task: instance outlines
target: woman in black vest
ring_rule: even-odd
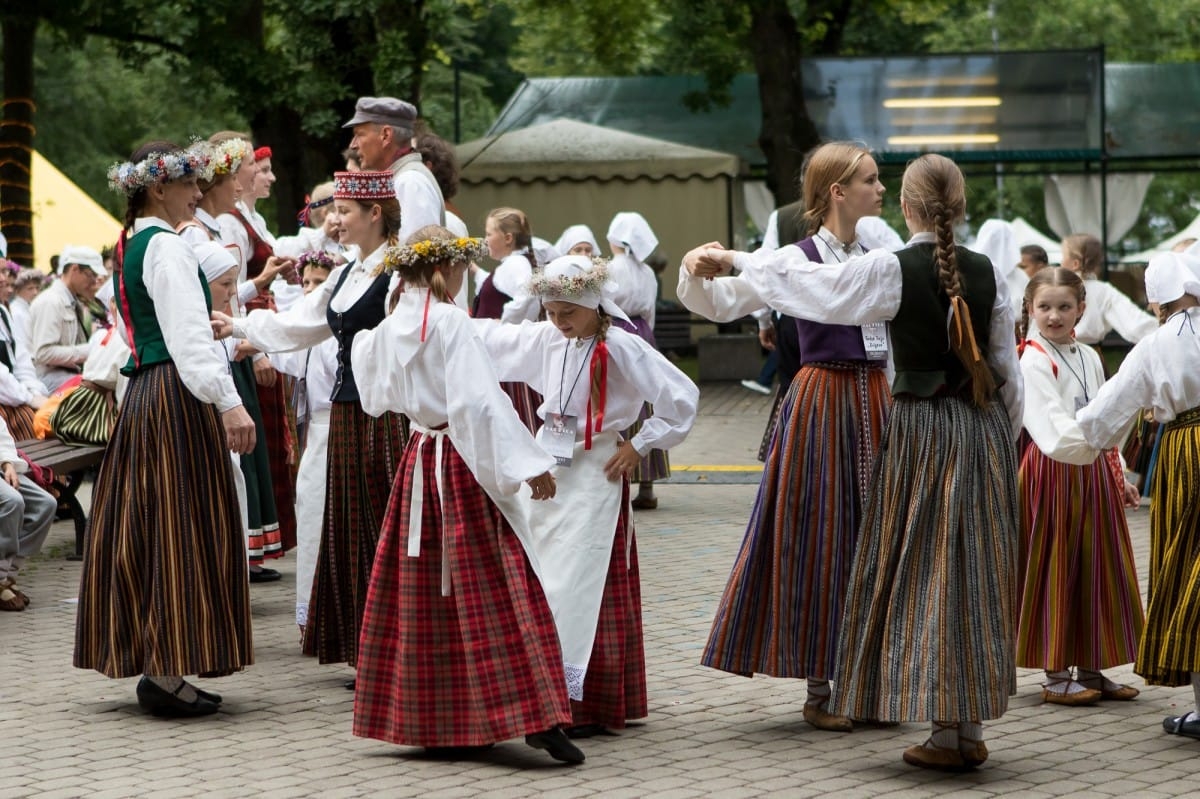
[[[898,253],[876,250],[838,265],[816,264],[796,246],[760,254],[733,253],[713,244],[690,251],[683,264],[691,273],[703,276],[739,268],[768,305],[801,319],[855,325],[888,321],[896,375],[892,386],[893,406],[872,479],[851,575],[840,641],[832,710],[856,718],[886,722],[933,721],[931,739],[904,752],[904,760],[916,766],[948,770],[976,767],[987,759],[980,722],[1001,716],[1016,686],[1014,657],[1017,570],[1017,501],[1015,442],[1023,410],[1021,379],[1005,280],[985,257],[955,245],[953,225],[965,216],[964,181],[956,164],[940,155],[923,155],[908,166],[901,189],[901,206],[913,239]]]

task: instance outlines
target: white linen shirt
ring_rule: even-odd
[[[38,377],[30,355],[16,333],[16,326],[8,310],[0,306],[0,315],[7,317],[8,326],[0,322],[0,345],[7,348],[13,363],[12,370],[0,363],[0,405],[17,406],[28,404],[35,394],[44,396],[49,393]],[[9,326],[13,327],[13,335],[9,335]]]
[[[1184,411],[1200,406],[1200,369],[1195,368],[1200,361],[1200,308],[1189,308],[1170,317],[1161,327],[1138,343],[1127,355],[1116,375],[1109,379],[1092,400],[1076,414],[1076,419],[1089,443],[1098,448],[1117,446],[1123,438],[1127,423],[1143,409],[1150,408],[1157,422],[1170,422]]]
[[[1115,330],[1124,339],[1134,344],[1153,333],[1159,327],[1156,318],[1138,307],[1130,298],[1107,282],[1092,278],[1084,279],[1086,308],[1075,328],[1076,339],[1085,344],[1098,344],[1111,330]]]
[[[1075,418],[1076,403],[1083,404],[1096,395],[1105,380],[1100,356],[1090,346],[1081,344],[1053,345],[1039,335],[1031,339],[1037,346],[1027,345],[1020,361],[1025,390],[1024,426],[1038,449],[1050,459],[1080,466],[1093,463],[1100,454],[1099,450],[1089,444]]]
[[[612,301],[631,318],[640,317],[647,321],[652,330],[654,323],[658,290],[656,277],[652,269],[629,254],[618,254],[613,256],[608,265],[609,278],[616,284],[611,295]]]
[[[397,160],[390,168],[394,173],[393,182],[395,194],[401,208],[401,224],[397,240],[402,244],[406,243],[411,235],[423,227],[430,225],[445,226],[445,211],[443,197],[435,179],[424,169],[406,169],[402,168],[414,155],[419,162],[420,157],[419,153],[412,153]]]

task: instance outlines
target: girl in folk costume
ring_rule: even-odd
[[[152,142],[109,171],[110,185],[128,195],[128,206],[115,279],[118,307],[133,353],[124,371],[131,379],[95,485],[78,606],[74,664],[115,678],[143,675],[137,690],[140,705],[158,715],[204,715],[216,712],[222,698],[185,682],[183,675],[221,676],[253,663],[244,540],[235,498],[233,472],[227,450],[243,453],[252,450],[256,432],[223,362],[212,349],[208,289],[191,248],[173,230],[191,212],[200,196],[194,176],[205,157],[164,142]]]
[[[337,369],[331,396],[326,500],[322,536],[304,638],[304,652],[318,657],[322,663],[356,663],[360,624],[375,550],[390,487],[406,438],[405,422],[399,414],[366,415],[360,402],[350,345],[356,333],[376,327],[385,317],[391,276],[383,269],[384,250],[399,230],[400,208],[391,187],[391,172],[336,172],[335,201],[343,244],[356,246],[365,257],[334,270],[329,279],[287,312],[253,311],[242,320],[219,316],[218,332],[242,338],[264,352],[284,352],[314,347],[332,336],[337,342]]]
[[[1098,238],[1089,234],[1075,234],[1065,238],[1062,243],[1062,266],[1078,273],[1083,278],[1090,311],[1082,317],[1076,331],[1076,340],[1083,344],[1097,345],[1113,330],[1134,345],[1157,329],[1157,321],[1111,284],[1097,278],[1104,263],[1103,247]]]
[[[1200,479],[1200,371],[1194,367],[1200,359],[1200,262],[1182,253],[1163,253],[1152,258],[1145,274],[1148,301],[1156,304],[1161,327],[1132,348],[1117,373],[1075,417],[1090,446],[1108,448],[1120,442],[1130,421],[1148,407],[1163,426],[1158,472],[1151,487],[1149,591],[1145,627],[1133,669],[1150,685],[1193,686],[1196,709],[1163,720],[1165,732],[1200,739],[1200,496],[1195,489]]]
[[[987,758],[980,721],[1002,715],[1016,686],[1013,647],[1015,632],[1018,505],[1014,440],[1022,418],[1021,377],[1015,351],[1014,322],[1002,274],[981,256],[954,244],[953,225],[965,215],[964,181],[956,165],[940,155],[926,155],[914,160],[904,172],[900,206],[914,238],[898,253],[877,250],[839,264],[819,264],[796,246],[756,254],[732,253],[712,244],[690,251],[684,265],[696,275],[718,274],[736,264],[767,304],[797,318],[860,325],[887,320],[895,369],[892,407],[872,477],[847,591],[830,711],[857,718],[888,722],[934,720],[931,739],[904,752],[906,762],[927,768],[954,769],[977,766]]]
[[[553,247],[562,255],[581,255],[587,257],[597,257],[601,255],[601,251],[593,233],[587,225],[578,224],[568,227],[561,235]]]
[[[615,285],[613,300],[628,317],[628,321],[618,320],[617,324],[626,330],[639,336],[653,348],[656,344],[653,332],[658,291],[657,278],[645,261],[658,245],[657,238],[642,215],[635,212],[622,212],[615,215],[606,236],[613,254],[609,269]],[[638,492],[632,501],[632,508],[645,510],[656,509],[658,502],[653,490],[653,482],[670,477],[670,465],[667,449],[653,448],[643,455],[629,479],[638,484]],[[642,414],[623,434],[628,440],[636,436],[642,422],[654,412],[648,404]]]
[[[1084,282],[1072,270],[1046,267],[1037,273],[1026,288],[1022,330],[1032,317],[1038,332],[1025,341],[1021,362],[1026,394],[1024,426],[1033,444],[1024,451],[1020,468],[1022,600],[1016,648],[1017,666],[1046,669],[1043,701],[1065,705],[1088,705],[1103,699],[1129,700],[1139,695],[1136,688],[1113,683],[1099,671],[1133,661],[1144,622],[1131,544],[1123,506],[1137,507],[1138,491],[1126,481],[1118,450],[1097,451],[1086,441],[1074,413],[1093,398],[1105,380],[1101,360],[1093,348],[1077,343],[1071,333],[1085,311]],[[1069,667],[1078,667],[1074,679]]]
[[[334,185],[332,181],[327,181],[314,187],[298,217],[301,227],[295,236],[277,236],[274,249],[277,254],[297,258],[307,252],[322,251],[340,255],[342,248],[337,238],[336,215],[331,215],[334,199]]]
[[[474,304],[474,317],[484,319],[498,319],[507,323],[518,324],[524,320],[536,321],[540,309],[537,298],[529,293],[528,287],[537,263],[532,250],[532,235],[529,220],[523,212],[517,209],[502,207],[490,212],[485,223],[485,239],[489,256],[501,263],[481,283]],[[539,422],[537,411],[543,399],[531,387],[518,382],[506,383],[500,387],[509,395],[518,414],[532,432],[536,432]]]
[[[891,401],[886,377],[887,339],[882,322],[861,327],[786,318],[798,341],[798,371],[781,404],[757,496],[743,542],[718,608],[702,661],[703,665],[745,675],[762,673],[778,677],[807,678],[808,695],[802,712],[806,721],[820,730],[849,731],[853,725],[849,717],[831,714],[828,707],[849,577],[870,478]],[[873,157],[859,144],[835,142],[822,145],[809,155],[803,175],[804,219],[810,235],[796,245],[810,261],[838,265],[866,252],[855,236],[857,220],[880,209],[884,192]],[[718,321],[729,321],[767,307],[746,277],[706,280],[681,271],[679,296],[687,307]]]
[[[391,492],[364,619],[353,729],[355,735],[437,750],[484,747],[520,735],[558,760],[577,764],[585,758],[560,729],[572,718],[561,675],[562,663],[551,613],[518,529],[496,503],[528,483],[536,500],[554,497],[553,459],[537,446],[498,385],[486,351],[468,317],[451,302],[471,259],[483,254],[479,239],[457,239],[445,228],[430,226],[418,230],[403,248],[389,248],[385,263],[404,279],[395,309],[378,327],[357,335],[352,350],[364,408],[372,414],[403,413],[412,421],[412,433]]]
[[[607,269],[582,256],[560,257],[533,276],[532,291],[541,300],[550,321],[513,326],[479,321],[491,360],[501,379],[524,381],[544,395],[538,441],[557,458],[558,495],[544,506],[528,507],[528,495],[501,503],[501,507],[524,504],[540,575],[558,627],[573,713],[573,735],[587,736],[647,715],[647,706],[638,560],[629,510],[629,476],[651,448],[679,445],[693,426],[699,390],[688,378],[641,338],[609,324],[614,320],[628,320],[606,292]],[[625,440],[620,433],[637,421],[647,401],[655,408],[634,437]]]

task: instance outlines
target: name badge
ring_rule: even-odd
[[[861,326],[864,349],[867,359],[873,361],[887,360],[888,352],[887,327],[885,322],[876,322]]]
[[[1074,399],[1074,405],[1076,414],[1088,403],[1084,397],[1076,396]]]
[[[553,413],[549,413],[542,428],[541,435],[541,444],[548,454],[554,457],[559,466],[567,467],[571,466],[575,447],[578,418],[573,415],[565,415]]]

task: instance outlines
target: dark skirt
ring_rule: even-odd
[[[513,529],[477,482],[448,439],[444,440],[443,499],[439,501],[432,441],[419,456],[424,436],[416,434],[406,449],[388,506],[367,601],[358,667],[353,734],[411,746],[482,746],[571,722],[556,627],[536,575]],[[409,557],[409,521],[414,472],[421,468],[423,505],[419,557]],[[443,531],[443,505],[448,518]]]
[[[224,429],[215,406],[201,403],[186,389],[173,363],[149,367],[131,380],[94,488],[78,604],[74,666],[94,669],[110,677],[203,675],[214,676],[232,673],[253,662],[245,543]]]
[[[14,441],[19,442],[30,440],[36,438],[34,423],[35,417],[35,410],[30,405],[10,406],[0,405],[0,415],[4,420]]]
[[[305,654],[318,656],[320,663],[357,663],[357,645],[375,553],[393,480],[407,439],[407,420],[399,414],[387,413],[379,417],[368,416],[357,402],[334,402],[331,408],[324,529],[318,553],[303,649]]]
[[[282,558],[283,550],[268,451],[268,438],[259,404],[259,395],[252,364],[248,359],[230,363],[231,373],[244,405],[256,425],[256,443],[253,451],[240,456],[240,466],[246,489],[248,533],[247,547],[249,563],[260,566],[265,558]]]

